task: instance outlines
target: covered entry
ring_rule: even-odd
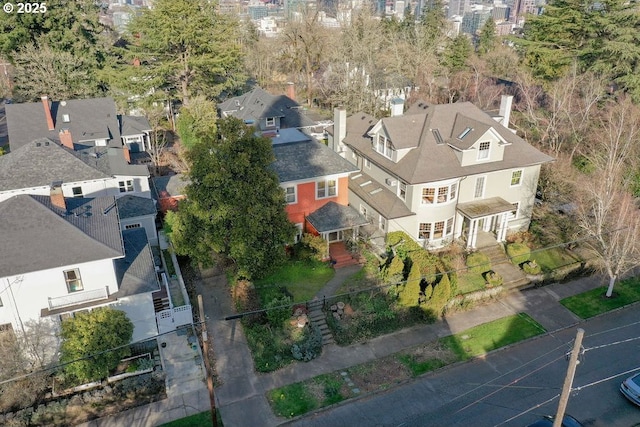
[[[357,236],[358,228],[369,223],[366,218],[350,206],[344,206],[332,201],[327,203],[306,217],[308,224],[324,239],[330,243],[344,240],[348,238],[353,238]]]
[[[501,242],[505,241],[507,233],[507,228],[509,217],[514,208],[512,204],[505,200],[499,197],[458,204],[457,208],[458,212],[462,215],[463,219],[462,237],[466,239],[466,245],[467,249],[475,249],[477,244],[478,234],[479,231],[489,232],[495,237],[496,241]]]

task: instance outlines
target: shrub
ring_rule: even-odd
[[[434,312],[436,316],[441,316],[447,303],[452,296],[451,293],[451,288],[449,279],[447,275],[443,274],[440,280],[433,288],[433,292],[430,299],[426,302],[426,307]]]
[[[327,253],[327,241],[320,236],[312,235],[314,234],[305,233],[302,237],[301,242],[304,247],[311,251],[313,258],[319,261],[323,261],[326,257]]]
[[[322,347],[322,335],[319,327],[308,323],[305,328],[302,340],[292,346],[291,351],[293,357],[298,360],[307,362],[317,357],[321,353]]]
[[[493,287],[502,285],[503,284],[503,280],[502,276],[494,271],[490,271],[485,274],[485,279],[489,287]]]
[[[266,305],[266,315],[269,322],[272,326],[276,327],[281,325],[291,317],[291,297],[283,294],[278,297],[275,297],[269,301]]]
[[[508,256],[511,260],[514,265],[519,265],[529,260],[531,254],[531,250],[527,245],[523,243],[519,243],[515,242],[507,245],[506,251]]]
[[[535,260],[531,260],[522,264],[522,268],[525,273],[531,275],[536,275],[541,273],[541,267],[537,263]]]
[[[491,268],[491,262],[488,256],[481,252],[475,252],[468,255],[466,260],[466,264],[469,272],[477,274],[481,274],[490,270]]]
[[[383,276],[385,281],[392,284],[400,282],[404,279],[404,268],[405,264],[399,256],[395,256],[391,261],[385,268],[383,272]]]

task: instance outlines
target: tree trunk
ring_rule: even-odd
[[[608,288],[606,293],[606,297],[609,298],[612,296],[614,286],[617,276],[614,274],[615,275],[611,275],[610,278]]]

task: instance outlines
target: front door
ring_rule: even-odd
[[[329,232],[327,236],[327,240],[330,244],[331,243],[339,241],[342,241],[344,237],[343,235],[343,231],[341,230],[339,231]]]

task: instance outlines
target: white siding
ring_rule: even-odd
[[[138,217],[123,219],[122,218],[120,222],[121,226],[121,230],[126,230],[128,226],[139,224],[144,228],[147,236],[147,238],[151,245],[158,246],[158,237],[156,228],[155,223],[155,216],[142,216]]]

